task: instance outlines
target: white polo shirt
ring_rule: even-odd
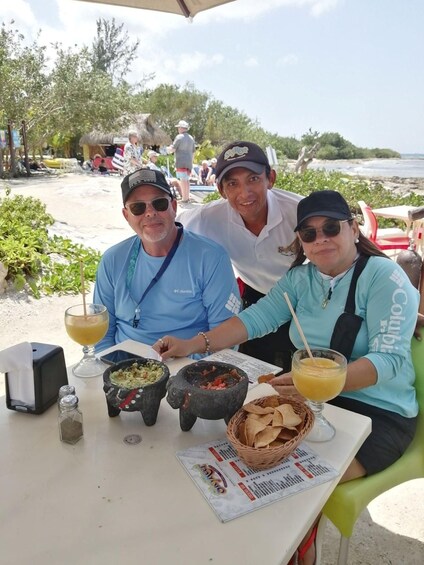
[[[240,215],[229,204],[227,200],[223,199],[209,203],[194,209],[182,211],[178,216],[178,220],[189,230],[209,238],[222,245],[228,252],[236,275],[253,288],[265,295],[286,272],[294,259],[293,244],[295,237],[294,229],[296,225],[297,204],[303,197],[296,194],[278,189],[270,189],[267,193],[268,213],[267,224],[258,236],[254,235],[246,228]]]

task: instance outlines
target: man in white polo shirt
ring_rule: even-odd
[[[241,289],[244,307],[256,302],[286,273],[294,257],[293,250],[295,235],[297,205],[302,196],[282,190],[272,189],[277,174],[270,166],[266,155],[259,146],[251,142],[239,141],[229,144],[219,155],[216,166],[216,179],[218,190],[223,198],[194,209],[184,211],[179,215],[179,219],[187,229],[208,237],[222,245],[229,254],[236,274],[241,280]],[[291,365],[291,351],[293,347],[288,336],[288,326],[284,325],[273,334],[248,342],[240,347],[240,351],[282,367],[287,371]]]

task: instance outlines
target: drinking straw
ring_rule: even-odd
[[[283,295],[291,312],[294,321],[296,325],[307,352],[309,356],[315,365],[315,360],[312,354],[312,353],[300,324],[287,293],[288,292],[284,292]]]
[[[81,289],[83,301],[83,304],[84,318],[87,318],[86,295],[85,297],[85,285],[84,276],[83,263],[84,262],[80,261],[80,269]]]

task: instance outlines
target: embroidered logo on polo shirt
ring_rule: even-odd
[[[193,290],[191,289],[182,289],[174,288],[173,292],[176,294],[193,294]]]
[[[278,249],[278,253],[287,256],[294,255],[296,252],[296,240],[295,240],[288,246],[279,246]]]

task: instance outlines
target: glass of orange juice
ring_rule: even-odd
[[[83,346],[84,357],[73,368],[73,374],[78,377],[92,377],[102,375],[107,366],[94,355],[94,345],[100,341],[106,334],[109,324],[109,318],[107,309],[104,305],[96,304],[80,304],[68,308],[65,312],[65,327],[68,334],[73,340]]]
[[[298,350],[294,353],[292,361],[292,377],[294,385],[298,392],[307,399],[310,407],[314,413],[315,417],[314,425],[307,437],[307,441],[319,442],[328,441],[334,437],[335,429],[322,414],[325,402],[339,395],[345,384],[347,368],[347,360],[341,353],[325,348],[311,349],[312,359],[305,349]]]

